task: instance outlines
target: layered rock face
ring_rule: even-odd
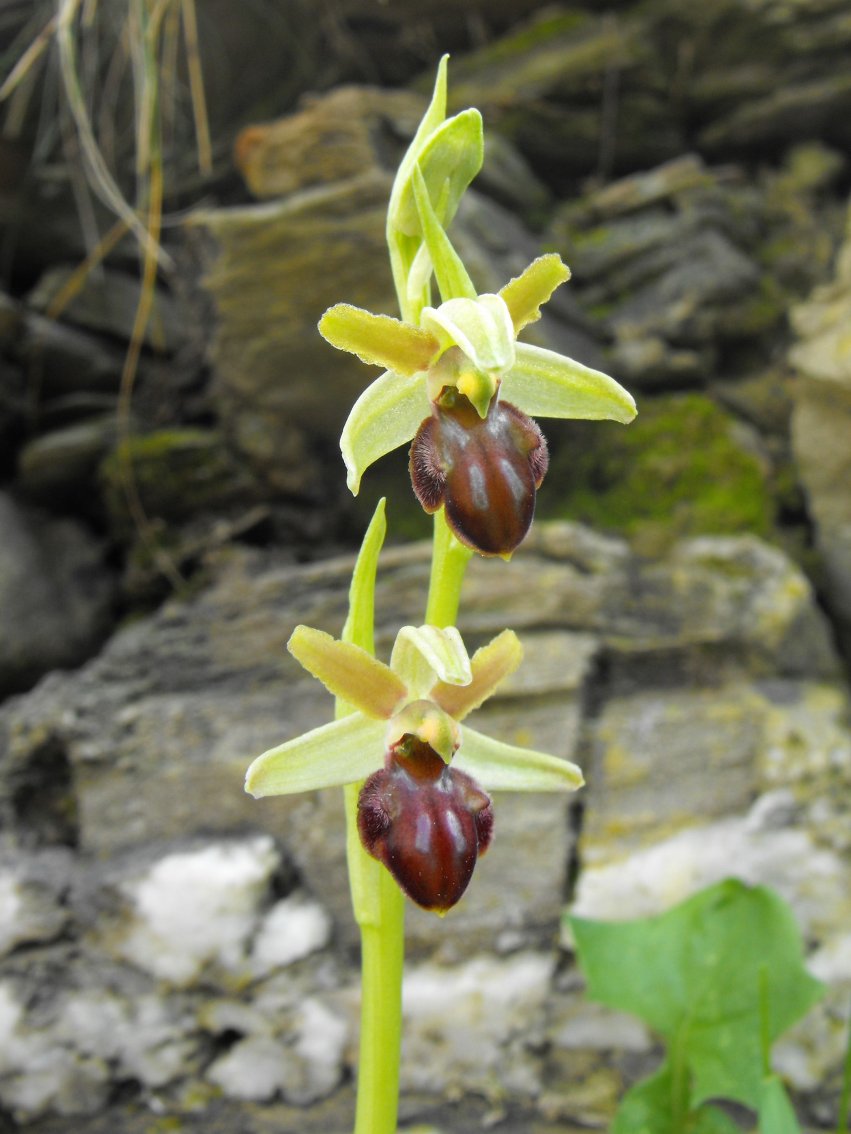
[[[701,885],[730,875],[775,886],[791,903],[813,948],[810,966],[831,982],[831,996],[782,1049],[784,1065],[806,1098],[832,1074],[841,1042],[837,1008],[851,975],[847,962],[850,736],[847,698],[826,622],[803,575],[781,552],[751,537],[703,538],[677,543],[665,557],[643,561],[625,543],[574,525],[544,524],[512,563],[475,562],[466,587],[462,631],[476,645],[509,623],[521,634],[527,661],[502,694],[477,714],[476,727],[580,761],[589,779],[580,808],[558,797],[497,796],[495,841],[462,904],[445,920],[410,910],[405,1088],[413,1101],[461,1091],[498,1099],[507,1091],[531,1112],[543,1096],[565,1116],[606,1115],[624,1084],[610,1048],[651,1052],[650,1038],[589,1007],[573,980],[554,985],[554,944],[564,899],[589,916],[622,917],[657,911]],[[254,802],[240,790],[247,760],[254,753],[329,718],[330,700],[287,656],[284,643],[299,620],[333,631],[344,618],[350,560],[288,567],[276,553],[231,549],[209,561],[209,584],[191,601],[176,600],[115,636],[99,657],[74,674],[51,676],[30,694],[11,699],[0,714],[3,757],[3,859],[3,1105],[21,1120],[65,1113],[84,1131],[124,1080],[165,1111],[278,1101],[291,1105],[346,1104],[338,1088],[351,1070],[357,992],[339,790]],[[380,651],[390,648],[397,622],[416,620],[427,569],[426,545],[387,551],[378,595]],[[601,1077],[598,1098],[583,1103],[569,1064],[574,1056]],[[133,1129],[133,1107],[112,1128]]]
[[[510,625],[526,647],[524,667],[474,721],[482,730],[577,761],[589,782],[575,799],[497,797],[495,840],[461,904],[443,921],[409,910],[402,1128],[464,1132],[489,1123],[512,1134],[606,1127],[620,1095],[659,1055],[644,1028],[585,1000],[561,914],[617,919],[657,912],[701,886],[730,875],[774,886],[791,904],[805,937],[809,968],[828,983],[827,999],[778,1047],[777,1060],[811,1126],[835,1120],[850,984],[851,756],[847,671],[851,648],[850,249],[847,222],[851,26],[844,0],[715,3],[501,4],[338,4],[322,21],[300,0],[257,27],[254,8],[214,2],[198,15],[215,139],[216,175],[202,187],[181,156],[163,266],[130,402],[122,369],[140,297],[135,249],[120,241],[99,272],[74,273],[86,252],[66,179],[55,164],[26,171],[27,145],[0,140],[0,219],[9,266],[0,303],[0,1131],[93,1134],[163,1131],[341,1131],[350,1126],[357,1012],[356,935],[350,912],[339,792],[254,802],[241,791],[245,767],[262,750],[330,718],[330,699],[286,654],[286,639],[300,621],[339,634],[345,614],[351,555],[378,495],[386,493],[391,537],[423,537],[429,529],[411,494],[402,452],[370,469],[357,502],[346,497],[337,445],[342,420],[370,375],[316,335],[317,318],[337,300],[393,312],[383,221],[393,172],[422,112],[437,55],[449,48],[452,107],[480,106],[488,144],[485,163],[452,232],[479,290],[497,290],[542,250],[559,250],[574,274],[530,332],[535,340],[609,371],[638,395],[635,424],[556,423],[548,432],[552,457],[531,539],[511,563],[473,562],[460,627],[472,647]],[[400,624],[421,621],[428,549],[415,542],[384,551],[378,597],[379,650],[385,657]],[[209,37],[223,8],[233,35]]]

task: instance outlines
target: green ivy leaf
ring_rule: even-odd
[[[763,1081],[759,1105],[759,1130],[772,1134],[800,1134],[800,1127],[785,1089],[780,1079],[775,1075],[771,1075]]]
[[[801,939],[788,905],[765,887],[750,888],[735,880],[726,880],[699,893],[660,916],[620,923],[603,923],[571,916],[570,921],[592,999],[639,1016],[667,1041],[671,1063],[687,1067],[691,1080],[691,1109],[711,1098],[730,1098],[756,1110],[760,1105],[764,1074],[761,1029],[762,1014],[767,1007],[766,1035],[772,1042],[820,998],[824,987],[803,969]]]
[[[721,1110],[711,1105],[704,1105],[689,1113],[687,1083],[678,1086],[670,1063],[665,1063],[657,1073],[632,1087],[623,1098],[611,1128],[611,1134],[682,1134],[687,1130],[689,1134],[741,1134],[741,1128]]]

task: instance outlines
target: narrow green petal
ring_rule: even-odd
[[[434,684],[436,676],[441,682],[453,685],[466,685],[472,680],[469,657],[458,630],[454,627],[439,628],[431,625],[425,625],[420,627],[404,626],[398,632],[391,656],[391,668],[403,679],[412,699],[425,697]]]
[[[441,298],[445,301],[459,297],[475,298],[477,293],[462,261],[452,245],[434,210],[425,181],[419,167],[415,165],[411,182],[422,228],[423,240],[428,249]]]
[[[386,720],[393,714],[408,693],[405,684],[390,668],[356,644],[337,640],[327,633],[301,624],[293,632],[288,643],[288,649],[304,668],[324,684],[334,696],[342,699],[371,718]]]
[[[559,255],[551,253],[539,257],[522,272],[520,276],[513,279],[498,292],[508,307],[516,336],[523,327],[540,319],[540,307],[547,301],[558,286],[570,278],[570,270],[562,261]]]
[[[246,775],[245,790],[257,798],[274,795],[292,794],[360,781],[383,765],[385,724],[354,713],[342,719],[331,722],[265,752],[252,762]]]
[[[353,353],[365,363],[378,365],[403,375],[410,376],[427,367],[439,348],[437,340],[427,332],[386,315],[379,315],[348,304],[337,304],[326,311],[318,325],[319,331],[328,342],[338,349]]]
[[[515,336],[509,309],[500,295],[484,294],[473,298],[456,298],[443,303],[437,308],[424,308],[422,315],[422,327],[439,338],[441,347],[457,345],[479,370],[504,374],[515,365]]]
[[[523,650],[517,635],[512,630],[505,630],[488,644],[477,650],[470,662],[472,681],[466,685],[455,685],[440,681],[429,691],[429,697],[456,720],[461,720],[484,702],[504,679],[516,670],[522,660]]]
[[[637,411],[633,397],[611,377],[554,352],[519,342],[516,346],[516,364],[503,380],[500,396],[531,416],[584,419],[609,419],[628,424],[635,416]]]
[[[539,752],[503,743],[463,725],[461,729],[461,745],[453,761],[453,767],[468,773],[488,791],[574,791],[584,784],[581,770],[571,762]]]
[[[409,378],[392,371],[386,371],[365,389],[352,408],[343,430],[340,445],[347,472],[347,484],[353,494],[357,494],[363,473],[369,466],[387,453],[411,440],[422,422],[431,414],[431,406],[426,391],[426,373]]]

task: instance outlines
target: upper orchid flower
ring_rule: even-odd
[[[492,829],[492,809],[486,790],[574,790],[583,784],[580,769],[565,760],[498,741],[461,723],[519,664],[523,652],[515,633],[506,630],[469,658],[457,629],[427,626],[401,628],[388,666],[358,646],[305,626],[297,627],[287,645],[292,655],[336,696],[351,705],[356,711],[270,750],[253,761],[246,776],[246,790],[257,797],[292,793],[367,779],[360,794],[358,825],[364,847],[390,870],[403,890],[421,906],[443,912],[458,901],[467,886],[478,855],[487,849]]]
[[[485,555],[510,555],[529,529],[536,495],[547,466],[546,442],[531,416],[631,421],[637,411],[632,396],[610,376],[547,349],[515,341],[522,328],[540,317],[540,307],[571,273],[556,254],[543,255],[497,293],[477,295],[423,197],[422,186],[417,196],[427,221],[434,221],[432,236],[453,268],[440,290],[466,293],[421,311],[419,326],[343,304],[328,309],[319,324],[320,331],[331,344],[387,369],[359,396],[343,429],[341,445],[351,491],[357,493],[363,470],[386,453],[412,440],[411,473],[415,492],[427,512],[445,505],[447,523],[461,542]]]

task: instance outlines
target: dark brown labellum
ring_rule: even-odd
[[[485,853],[492,837],[493,817],[490,798],[469,775],[451,768],[426,744],[408,733],[387,756],[385,768],[367,778],[358,800],[358,828],[364,848],[386,866],[406,895],[425,909],[443,913],[456,904],[466,890],[479,854]]]
[[[433,404],[432,416],[424,421],[415,436],[410,451],[410,470],[414,491],[423,508],[431,514],[444,504],[447,523],[460,542],[484,555],[510,555],[524,539],[533,520],[536,492],[547,470],[548,458],[546,442],[537,423],[510,404],[494,399],[484,420],[466,398],[458,395],[452,405]]]

